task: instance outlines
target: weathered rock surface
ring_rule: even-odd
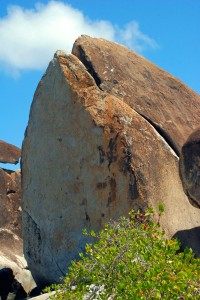
[[[183,188],[193,206],[200,208],[200,128],[197,128],[189,137],[181,149],[180,162],[179,167],[180,165],[180,174],[183,186]]]
[[[7,286],[7,289],[1,285],[1,294],[5,295],[9,290],[10,283],[9,278],[6,277],[8,272],[4,272],[4,270],[11,270],[14,276],[12,284],[18,282],[19,285],[23,286],[24,290],[28,293],[36,286],[31,276],[30,271],[26,270],[27,264],[24,258],[23,253],[21,210],[21,171],[12,171],[0,168],[0,266],[1,282],[6,282]],[[16,147],[1,141],[0,144],[1,161],[6,162],[13,163],[19,160],[20,150]],[[5,152],[7,148],[8,153]]]
[[[17,164],[21,155],[21,150],[17,147],[8,143],[4,142],[5,141],[0,140],[0,162],[2,163],[6,163]]]
[[[51,298],[50,297],[55,293],[53,292],[49,293],[46,293],[30,299],[34,300],[50,300]]]
[[[157,210],[157,203],[163,202],[166,210],[161,220],[161,225],[166,231],[167,236],[171,237],[180,232],[183,244],[191,247],[200,255],[199,230],[189,237],[182,233],[200,227],[200,211],[191,206],[182,188],[178,170],[178,157],[174,151],[178,151],[185,133],[190,132],[197,121],[188,118],[193,114],[189,111],[185,123],[179,112],[182,108],[186,118],[185,105],[191,109],[186,101],[195,101],[199,96],[173,77],[134,54],[136,62],[130,56],[132,52],[116,44],[117,49],[115,61],[121,60],[121,66],[118,72],[126,81],[126,85],[114,83],[116,90],[112,86],[104,91],[97,79],[97,73],[93,73],[93,60],[86,63],[87,69],[78,58],[61,51],[57,52],[37,88],[31,108],[29,122],[23,144],[22,155],[23,225],[24,253],[34,277],[38,283],[58,281],[66,272],[71,260],[79,257],[78,254],[83,250],[88,238],[82,235],[83,228],[98,230],[109,220],[128,213],[130,209],[152,206]],[[141,110],[137,112],[131,101],[138,90],[138,95],[148,94],[144,87],[154,84],[147,78],[154,78],[155,97],[160,101],[157,113],[163,116],[156,119],[155,109],[143,118]],[[135,92],[128,87],[128,75],[124,75],[125,69],[130,76],[130,83],[133,87],[132,71],[121,57],[121,49],[129,53],[130,64],[141,64],[146,70],[146,82],[140,70],[136,71]],[[107,68],[104,61],[105,56],[100,49],[93,48],[98,52],[99,66],[103,65],[102,73],[108,71],[113,58],[106,55]],[[159,93],[159,85],[155,82],[162,76],[163,97]],[[150,95],[150,106],[156,107],[152,88]],[[182,102],[177,90],[179,86],[186,96]],[[168,107],[177,93],[178,103]],[[166,136],[158,129],[165,125]],[[114,45],[104,41],[109,51]],[[136,106],[144,106],[148,107],[147,103],[141,103]],[[178,119],[173,111],[177,109]],[[144,84],[139,84],[141,76]],[[77,49],[72,51],[78,55]],[[163,78],[166,74],[166,84]],[[155,116],[154,121],[148,121]],[[170,88],[169,84],[177,88]]]
[[[3,169],[0,168],[0,229],[4,229],[9,230],[16,234],[17,236],[21,237],[21,171],[11,171]]]
[[[182,146],[186,139],[199,124],[200,118],[200,96],[184,84],[179,80],[150,62],[144,58],[121,45],[107,41],[103,39],[92,38],[88,36],[81,36],[75,43],[72,52],[75,55],[81,60],[95,79],[100,89],[109,93],[117,96],[150,122],[156,129],[166,140],[178,155]]]

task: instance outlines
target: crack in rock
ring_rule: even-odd
[[[139,115],[149,123],[155,130],[163,139],[175,154],[178,157],[180,157],[180,151],[178,147],[167,132],[157,124],[150,119],[146,116],[142,114],[137,111],[136,111]]]
[[[97,86],[100,90],[102,90],[100,86],[101,84],[102,83],[100,78],[96,72],[92,64],[92,63],[87,56],[87,55],[84,50],[80,45],[77,50],[78,50],[78,56],[77,56],[79,59],[83,64],[86,68],[88,72],[93,78],[94,79]]]

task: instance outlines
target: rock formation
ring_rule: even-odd
[[[200,128],[198,127],[189,137],[181,149],[180,162],[179,167],[180,165],[180,173],[183,186],[185,192],[188,197],[188,198],[193,206],[200,208]]]
[[[18,288],[23,288],[19,285],[22,285],[27,293],[31,291],[36,286],[29,271],[24,269],[27,265],[23,255],[23,246],[21,230],[21,171],[12,171],[0,168],[0,295],[4,300],[12,284],[18,282]],[[6,163],[18,163],[21,153],[20,149],[3,141],[0,141],[0,161]]]
[[[122,46],[100,39],[83,36],[75,42],[72,55],[59,50],[55,55],[37,88],[31,108],[29,121],[22,148],[22,190],[24,253],[34,277],[38,283],[58,281],[66,272],[71,260],[78,257],[88,239],[81,233],[84,228],[98,230],[109,220],[128,213],[131,208],[138,209],[153,206],[156,211],[159,201],[165,205],[165,212],[161,219],[161,224],[169,238],[180,232],[183,245],[192,247],[196,253],[200,255],[200,244],[197,233],[186,237],[183,232],[200,226],[200,211],[191,206],[182,188],[178,168],[178,156],[183,142],[200,121],[200,114],[193,115],[193,107],[200,109],[200,97],[178,80],[141,57]]]
[[[21,155],[21,150],[17,147],[8,143],[4,142],[5,141],[0,140],[0,162],[3,163],[10,163],[17,164]]]

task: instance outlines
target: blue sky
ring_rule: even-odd
[[[200,16],[200,0],[126,0],[122,1],[108,0],[94,1],[90,0],[56,1],[9,0],[11,1],[0,0],[0,101],[1,105],[0,132],[0,139],[21,147],[25,129],[27,125],[30,107],[36,87],[55,51],[61,49],[70,52],[74,40],[81,34],[86,34],[97,37],[101,37],[121,43],[139,53],[157,65],[180,79],[197,92],[200,93]]]

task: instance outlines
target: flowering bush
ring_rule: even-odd
[[[160,228],[159,224],[152,221],[153,210],[150,210],[145,213],[131,211],[128,219],[123,217],[117,221],[112,221],[98,234],[93,231],[89,233],[85,231],[85,234],[95,237],[97,241],[94,245],[87,244],[85,250],[85,254],[80,254],[80,260],[72,262],[69,272],[61,284],[51,286],[56,292],[52,299],[62,300],[73,300],[87,300],[91,299],[96,300],[104,299],[108,300],[145,299],[200,299],[200,259],[195,258],[191,249],[185,249],[184,252],[180,252],[180,244],[176,239],[170,240],[165,238],[164,233]],[[160,215],[163,210],[162,204],[160,206]]]

